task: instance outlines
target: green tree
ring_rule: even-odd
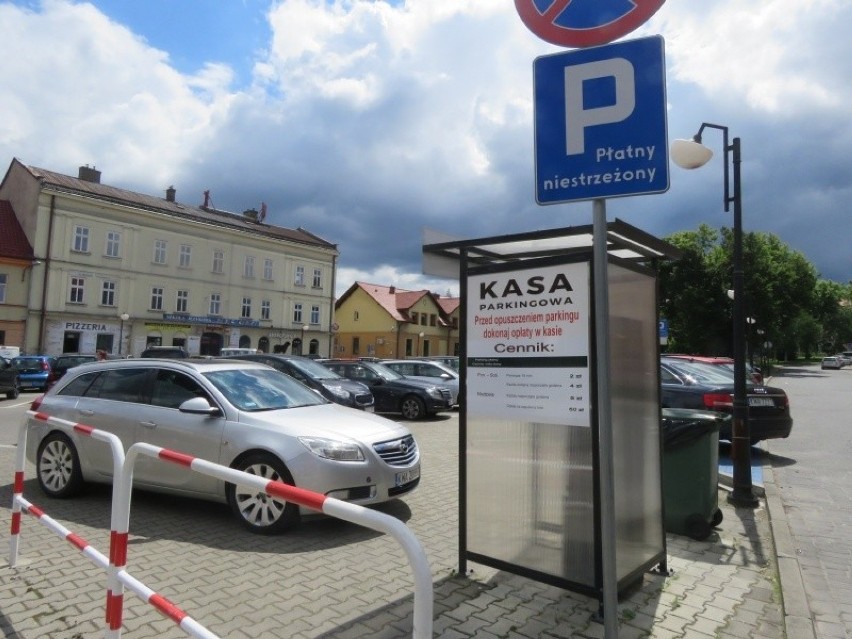
[[[661,316],[669,320],[670,334],[669,351],[710,354],[732,354],[732,301],[728,295],[733,279],[732,257],[733,233],[728,227],[717,231],[703,224],[695,231],[682,231],[665,238],[683,251],[683,259],[663,264],[659,269]],[[749,350],[753,352],[758,344],[770,342],[779,349],[774,355],[784,349],[794,356],[800,347],[818,348],[820,337],[813,341],[813,330],[822,324],[824,316],[814,312],[818,302],[816,270],[801,253],[791,249],[774,235],[761,232],[750,232],[743,235],[743,262],[746,316],[754,321],[748,325]]]

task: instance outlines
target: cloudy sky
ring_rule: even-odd
[[[97,0],[0,0],[0,162],[3,172],[14,156],[28,164],[76,176],[80,164],[98,167],[106,184],[157,195],[173,184],[179,201],[198,206],[207,188],[216,207],[237,212],[267,203],[270,224],[305,228],[340,246],[340,290],[357,280],[458,293],[458,284],[421,275],[421,237],[424,226],[461,238],[592,223],[591,202],[539,206],[535,203],[532,63],[536,57],[565,50],[542,41],[522,24],[512,0]],[[835,0],[668,0],[654,17],[626,39],[659,34],[665,38],[669,139],[692,137],[702,122],[721,123],[742,139],[744,230],[772,232],[812,262],[825,279],[852,281],[852,94],[852,1]],[[703,141],[717,154],[706,168],[687,172],[672,165],[669,192],[608,200],[607,213],[659,236],[705,224],[730,227],[731,217],[723,211],[722,142],[720,133],[708,130]]]

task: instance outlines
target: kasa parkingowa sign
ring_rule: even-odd
[[[471,275],[468,279],[469,305],[467,315],[467,411],[472,416],[589,427],[589,264],[583,262],[545,266],[508,272]]]

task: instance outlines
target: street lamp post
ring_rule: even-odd
[[[305,355],[305,334],[309,329],[309,325],[303,325],[301,330],[300,351],[300,355]]]
[[[416,358],[421,356],[421,342],[425,334],[424,332],[420,332],[418,335],[418,340],[417,351],[415,354]]]
[[[751,469],[751,446],[748,417],[748,402],[746,386],[745,319],[745,306],[742,229],[741,161],[740,138],[735,136],[729,146],[728,127],[704,122],[692,140],[675,140],[671,149],[672,160],[682,168],[693,169],[704,165],[712,156],[712,151],[701,144],[702,133],[706,127],[722,131],[725,155],[724,160],[724,209],[727,213],[733,203],[733,325],[734,387],[731,453],[733,466],[733,489],[728,498],[729,502],[737,506],[754,507],[759,503],[753,492]],[[729,164],[733,167],[733,191],[729,182]]]
[[[119,315],[120,319],[120,332],[118,350],[118,355],[122,355],[123,335],[123,331],[124,323],[130,319],[129,313],[123,313]]]

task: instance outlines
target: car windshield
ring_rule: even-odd
[[[329,403],[316,393],[279,371],[265,368],[242,368],[238,369],[218,370],[209,372],[204,375],[226,398],[230,403],[240,410],[250,412],[278,410]]]
[[[28,357],[23,357],[21,358],[16,358],[11,361],[12,365],[15,369],[23,371],[42,371],[42,359],[35,357],[30,358]]]
[[[310,378],[317,379],[332,379],[339,380],[344,378],[333,371],[320,364],[309,359],[301,360],[293,359],[289,361],[292,366]]]
[[[666,360],[669,365],[679,372],[688,376],[695,381],[711,384],[718,384],[729,385],[733,383],[733,371],[724,366],[719,366],[696,362]]]
[[[370,363],[368,368],[385,380],[390,381],[404,379],[404,376],[382,364],[374,363]]]

